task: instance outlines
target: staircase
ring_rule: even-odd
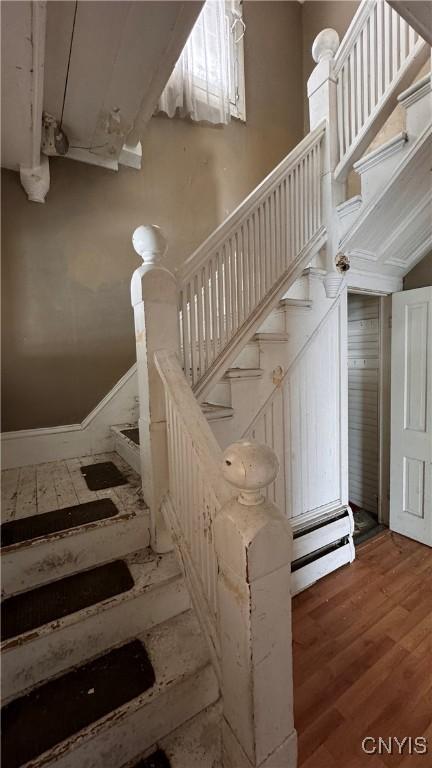
[[[325,29],[313,44],[317,66],[308,82],[312,131],[173,275],[163,262],[167,245],[157,227],[141,227],[134,233],[134,247],[144,261],[131,279],[137,350],[138,423],[116,424],[111,429],[115,452],[14,470],[8,478],[2,535],[3,766],[11,768],[57,765],[63,768],[293,768],[297,763],[292,701],[291,636],[291,596],[354,557],[352,517],[347,496],[345,401],[346,279],[335,263],[338,250],[349,256],[355,273],[397,278],[406,267],[406,253],[417,259],[430,242],[430,186],[425,159],[430,153],[430,72],[413,83],[431,50],[386,2],[362,2],[340,48],[334,32]],[[398,102],[407,111],[404,131],[376,149],[367,149]],[[354,172],[360,177],[361,193],[347,200],[347,179]],[[406,189],[410,214],[395,216],[395,205]]]
[[[216,719],[212,706],[220,695],[205,643],[190,606],[190,601],[175,554],[156,555],[149,547],[149,514],[140,494],[138,475],[115,454],[65,461],[62,466],[40,465],[33,478],[37,497],[36,515],[22,516],[22,497],[32,498],[31,468],[25,468],[8,508],[10,520],[2,524],[2,738],[3,765],[120,766],[132,764],[163,766],[167,763],[143,759],[164,749],[172,766],[184,765],[185,743],[195,744],[199,755],[199,733]],[[118,473],[100,491],[89,490],[82,468],[100,466],[112,461]],[[52,505],[56,478],[61,478],[62,508],[46,512]],[[212,765],[211,756],[202,756],[202,765]],[[185,732],[176,729],[189,720]],[[193,717],[210,706],[196,721]]]

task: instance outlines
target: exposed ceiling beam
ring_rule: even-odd
[[[2,113],[2,162],[8,167],[19,171],[22,184],[30,200],[34,202],[44,202],[49,186],[49,170],[48,159],[40,154],[42,121],[45,58],[46,0],[27,1],[25,2],[2,2],[2,87],[4,102]]]
[[[135,159],[133,147],[138,143],[203,5],[203,0],[173,0],[169,2],[150,0],[143,2],[114,1],[86,2],[79,0],[76,6],[75,2],[48,3],[47,56],[44,108],[58,121],[63,111],[63,127],[69,139],[70,147],[67,157],[115,169],[125,158],[123,147],[127,141],[127,163],[139,168],[140,157]]]

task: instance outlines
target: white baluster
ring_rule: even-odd
[[[223,453],[223,476],[239,493],[238,498],[225,504],[217,516],[214,527],[219,570],[218,579],[218,612],[221,653],[223,708],[223,746],[226,764],[252,768],[275,766],[296,767],[297,741],[293,718],[291,603],[290,589],[292,536],[288,521],[273,503],[265,500],[263,490],[274,481],[279,469],[277,457],[268,446],[243,441],[232,445]]]

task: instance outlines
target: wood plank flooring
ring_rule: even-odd
[[[139,475],[116,453],[105,453],[96,455],[53,462],[2,471],[1,508],[1,518],[3,522],[46,512],[102,498],[111,498],[119,510],[125,512],[142,508],[146,506],[143,500]],[[83,465],[111,460],[128,479],[127,485],[95,492],[89,490],[80,469]]]
[[[427,768],[432,765],[432,549],[387,531],[357,547],[355,563],[330,575],[293,600],[294,680],[295,719],[299,740],[299,767],[304,768],[385,768],[390,765],[405,768]],[[362,740],[367,736],[385,738],[411,736],[429,738],[428,753],[409,755],[407,745],[400,755],[395,744],[393,754],[369,755],[362,751]]]

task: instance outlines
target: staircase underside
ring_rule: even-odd
[[[432,247],[432,194],[431,177],[432,131],[430,126],[422,136],[414,143],[388,181],[378,198],[374,198],[364,207],[355,223],[341,241],[341,250],[349,255],[353,267],[360,270],[403,277]]]

